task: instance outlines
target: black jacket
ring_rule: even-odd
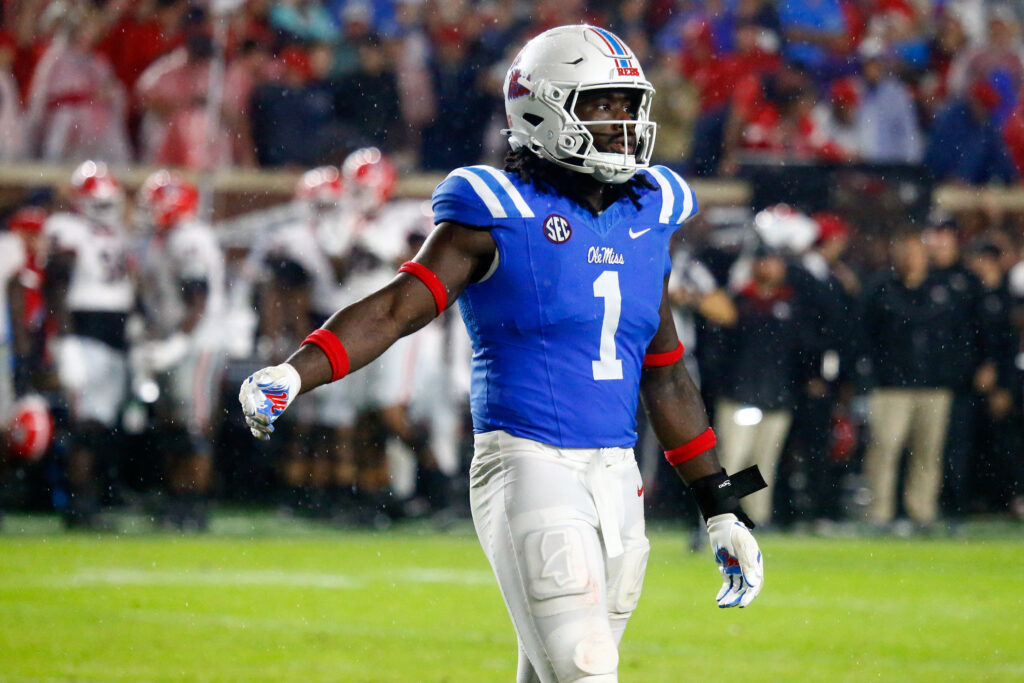
[[[863,347],[873,385],[882,387],[935,388],[943,387],[958,389],[968,386],[978,364],[980,348],[977,317],[978,295],[977,280],[964,271],[948,269],[930,273],[919,287],[911,289],[892,273],[885,276],[874,286],[866,289],[863,304]]]

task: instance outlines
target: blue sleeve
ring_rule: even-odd
[[[450,221],[474,227],[489,228],[495,224],[495,218],[492,212],[466,179],[452,173],[435,188],[432,197],[433,220],[435,224]]]
[[[682,177],[670,168],[658,165],[648,168],[651,179],[659,186],[661,193],[661,205],[659,213],[659,222],[675,226],[683,223],[696,214],[699,208],[696,195]]]

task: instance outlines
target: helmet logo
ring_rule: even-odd
[[[552,214],[545,219],[544,224],[544,230],[546,238],[553,243],[560,244],[567,242],[570,238],[572,233],[571,227],[567,219],[557,214]]]
[[[596,27],[592,27],[592,30],[600,37],[611,53],[616,63],[617,75],[622,76],[639,77],[640,73],[639,69],[633,65],[633,57],[614,34]]]
[[[519,79],[522,73],[517,69],[512,71],[509,83],[507,95],[508,99],[511,100],[530,94],[530,90],[519,83]]]
[[[638,77],[640,73],[638,68],[632,66],[631,60],[625,59],[618,60],[619,64],[617,70],[618,75],[623,76],[634,76]]]

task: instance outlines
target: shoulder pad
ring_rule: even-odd
[[[682,223],[697,213],[698,205],[696,197],[692,190],[679,174],[665,166],[658,165],[649,167],[646,171],[660,189],[661,203],[659,223],[676,225]]]
[[[485,165],[456,168],[435,190],[432,197],[432,205],[434,213],[434,222],[452,221],[478,227],[491,226],[504,219],[533,218],[534,214],[518,189],[506,173]]]

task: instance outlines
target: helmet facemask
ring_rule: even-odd
[[[510,68],[505,81],[505,103],[510,127],[506,132],[513,150],[525,147],[539,156],[565,168],[592,176],[598,181],[615,184],[626,182],[639,170],[648,166],[654,147],[656,124],[649,118],[654,88],[644,77],[634,56],[622,42],[607,32],[590,26],[580,25],[553,29],[530,41]],[[582,120],[575,110],[581,95],[598,90],[624,91],[635,97],[635,114],[633,118],[620,120]],[[622,153],[597,150],[591,127],[621,126],[627,146]],[[615,44],[618,53],[612,55],[604,47]]]
[[[568,119],[563,125],[563,132],[557,148],[569,158],[554,159],[555,163],[575,169],[579,167],[592,174],[597,181],[615,184],[627,181],[638,169],[647,167],[653,150],[657,124],[649,120],[649,113],[654,91],[652,87],[613,88],[619,90],[635,90],[638,101],[634,108],[637,118],[622,120],[582,120],[576,113],[576,106],[582,93],[606,89],[600,86],[588,86],[574,89],[566,106]],[[602,152],[597,149],[591,126],[621,127],[625,145],[624,152]],[[578,160],[578,164],[570,160]]]

